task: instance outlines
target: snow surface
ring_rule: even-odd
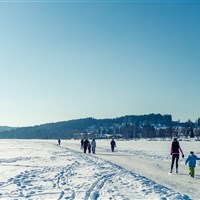
[[[112,153],[110,149],[110,140],[97,140],[97,145],[96,154],[84,154],[80,148],[80,140],[62,140],[59,147],[56,140],[0,140],[0,199],[52,199],[105,200],[163,199],[200,199],[199,184],[200,186],[200,170],[198,165],[195,170],[195,178],[191,178],[188,174],[188,166],[184,165],[185,160],[190,151],[193,150],[197,156],[200,156],[199,147],[199,142],[192,141],[192,142],[181,141],[180,144],[185,154],[185,158],[180,160],[179,169],[179,173],[170,175],[168,173],[171,159],[169,152],[171,141],[147,141],[143,140],[133,141],[120,141],[116,140],[117,146],[116,151]]]

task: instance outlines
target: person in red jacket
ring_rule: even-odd
[[[181,152],[182,156],[183,159],[184,157],[184,155],[182,150],[180,146],[178,140],[177,142],[177,138],[174,138],[172,143],[171,145],[171,149],[170,153],[172,156],[171,169],[170,173],[172,173],[173,169],[174,162],[176,159],[176,173],[178,173],[178,164],[179,156],[179,152]]]

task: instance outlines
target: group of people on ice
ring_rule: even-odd
[[[174,138],[171,145],[170,152],[170,153],[172,157],[171,164],[171,168],[169,173],[172,173],[173,171],[174,164],[175,162],[176,173],[178,173],[178,164],[180,153],[182,154],[182,158],[184,158],[184,154],[182,149],[177,139],[178,138]],[[194,153],[193,151],[190,151],[190,154],[185,161],[185,165],[189,164],[188,165],[189,169],[189,175],[192,177],[194,177],[195,172],[196,162],[198,160],[200,160]],[[83,140],[82,138],[81,143],[81,149],[83,149],[84,153],[91,153],[91,151],[94,155],[96,151],[96,143],[95,139],[92,139],[91,143],[88,139]],[[110,143],[111,146],[111,150],[113,153],[116,146],[116,143],[114,139],[112,139]],[[61,141],[59,138],[58,140],[58,145],[62,144],[61,143]]]
[[[91,150],[93,154],[95,154],[96,148],[96,143],[95,139],[92,139],[91,143],[88,139],[83,140],[82,138],[81,143],[81,149],[83,149],[84,153],[86,153],[88,149],[88,153],[91,153]],[[116,143],[114,139],[112,139],[112,141],[110,143],[111,147],[111,151],[114,152],[114,148],[116,147]]]
[[[178,138],[174,138],[172,143],[171,145],[171,149],[170,153],[172,156],[171,168],[170,173],[174,172],[173,171],[174,162],[176,162],[176,173],[178,173],[178,167],[179,155],[180,151],[182,155],[182,158],[184,158],[184,154],[182,148],[181,148],[179,143],[177,139]],[[193,151],[191,151],[189,156],[187,158],[185,162],[185,166],[186,165],[188,164],[189,168],[189,175],[192,177],[194,177],[195,172],[196,162],[198,160],[200,160],[200,158],[199,158],[195,155]]]
[[[81,149],[85,150],[84,151],[84,153],[86,153],[88,149],[88,153],[91,153],[91,150],[93,154],[95,154],[96,148],[96,143],[95,139],[92,139],[91,143],[88,139],[83,140],[82,138],[81,143]]]
[[[177,139],[178,138],[174,138],[172,142],[170,150],[170,154],[172,155],[171,168],[170,172],[168,173],[172,173],[173,171],[174,164],[175,162],[176,173],[178,173],[178,166],[179,156],[180,152],[182,154],[182,158],[184,158],[184,154],[182,149]],[[195,155],[193,151],[191,151],[190,154],[185,161],[185,165],[187,165],[188,163],[189,169],[189,175],[192,177],[194,177],[195,172],[196,162],[198,160],[200,160],[200,158],[199,158]],[[91,153],[91,149],[93,154],[95,154],[96,146],[96,142],[94,138],[91,142],[87,139],[83,140],[82,138],[81,143],[81,149],[85,150],[84,151],[84,153],[86,153],[88,149],[88,153]],[[110,143],[111,147],[111,150],[113,153],[116,146],[116,143],[114,139],[112,139]]]

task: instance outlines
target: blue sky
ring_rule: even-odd
[[[173,120],[186,121],[190,118],[194,122],[200,115],[200,94],[199,90],[200,58],[200,1],[194,1],[68,1],[0,1],[0,86],[1,101],[0,106],[0,125],[17,126],[26,126],[88,117],[103,118],[113,118],[125,115],[137,115],[153,113],[172,114]]]

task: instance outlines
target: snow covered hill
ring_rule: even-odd
[[[113,153],[110,152],[109,141],[105,140],[101,140],[97,141],[97,154],[84,154],[80,148],[80,141],[74,140],[69,140],[61,141],[61,146],[57,146],[57,141],[53,140],[0,140],[0,199],[52,199],[103,200],[107,199],[111,200],[154,199],[199,199],[198,187],[200,182],[199,168],[197,168],[195,179],[193,179],[187,175],[187,167],[183,165],[183,160],[180,167],[180,174],[169,176],[167,173],[170,161],[165,150],[170,142],[165,142],[166,146],[160,143],[160,152],[157,151],[158,146],[154,142],[142,141],[117,141],[117,151]],[[183,191],[178,187],[185,184]],[[149,151],[150,145],[155,147]],[[194,186],[194,190],[189,189]],[[198,192],[193,195],[193,191]]]

